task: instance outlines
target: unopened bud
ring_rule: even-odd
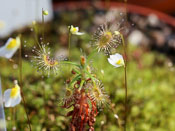
[[[17,85],[18,83],[18,81],[16,80],[14,80],[14,84]]]
[[[48,15],[48,11],[47,10],[43,10],[43,15]]]
[[[82,55],[80,59],[82,59],[80,61],[82,66],[84,66],[86,61],[85,57],[83,56]]]
[[[90,66],[87,66],[87,70],[90,74],[91,73],[91,69]]]

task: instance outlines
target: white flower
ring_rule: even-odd
[[[70,32],[73,34],[78,35],[82,35],[85,34],[81,32],[77,32],[79,31],[79,27],[74,27],[72,24],[70,27]]]
[[[117,67],[124,66],[125,65],[124,62],[123,56],[117,53],[113,55],[110,55],[110,58],[108,58],[108,62],[114,66]]]
[[[5,45],[0,48],[0,57],[4,57],[8,59],[10,59],[14,54],[16,52],[20,45],[20,39],[18,36],[16,39],[12,38],[9,38]]]
[[[5,90],[4,95],[5,108],[6,107],[13,107],[20,103],[21,101],[20,87],[19,86],[17,83],[17,81],[13,82],[15,83],[15,86],[11,89],[9,89]]]

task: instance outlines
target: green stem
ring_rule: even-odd
[[[97,49],[94,49],[88,56],[87,61],[89,62],[92,57],[93,56],[97,53]]]
[[[41,49],[42,49],[40,43],[39,45],[38,37],[38,33],[36,24],[37,23],[33,24],[34,34],[35,41],[39,47]]]
[[[86,80],[82,80],[80,84],[79,90],[81,90],[85,81]]]
[[[124,63],[125,63],[124,68],[124,78],[125,92],[125,113],[124,122],[125,120],[124,125],[124,131],[126,131],[127,117],[127,93],[128,95],[127,86],[127,54],[126,47],[123,35],[121,34],[120,34],[122,41],[124,52],[124,58],[125,56]]]
[[[20,69],[19,67],[20,71],[19,69],[19,75],[20,83],[19,81],[21,89],[21,94],[24,107],[25,112],[27,117],[28,124],[30,131],[32,131],[32,130],[29,117],[27,111],[26,104],[24,96],[23,91],[22,76],[22,44],[20,44],[19,51],[19,63]]]
[[[42,36],[44,42],[44,16],[43,11],[44,11],[42,7],[42,27],[43,25]]]
[[[70,53],[71,43],[70,45],[71,41],[71,35],[70,28],[72,27],[69,27],[69,33],[68,46],[68,59],[70,62]]]
[[[61,61],[60,64],[65,64],[72,65],[76,66],[80,68],[81,66],[76,63],[68,61]]]

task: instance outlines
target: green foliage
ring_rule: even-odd
[[[175,95],[174,66],[168,66],[169,61],[170,61],[168,57],[162,54],[152,51],[146,51],[140,47],[129,45],[128,48],[128,66],[127,70],[128,76],[128,112],[127,129],[130,131],[175,131],[175,106],[174,97]],[[32,67],[29,59],[24,57],[23,58],[23,87],[24,97],[25,97],[33,131],[47,130],[58,131],[68,130],[70,118],[65,115],[72,109],[63,109],[59,103],[65,92],[65,82],[68,77],[70,77],[70,71],[73,69],[62,66],[58,76],[44,77],[44,78]],[[124,69],[121,67],[116,69],[108,63],[107,56],[101,53],[94,53],[91,58],[94,69],[93,71],[103,83],[106,91],[109,96],[115,111],[121,120],[123,120],[124,114],[124,99],[125,95],[124,88]],[[54,28],[57,34],[53,36],[53,33],[48,33],[46,38],[50,43],[51,50],[55,52],[62,47],[67,47],[64,40],[67,39],[66,34],[67,25],[73,25],[78,23],[85,29],[93,28],[93,10],[88,10],[86,15],[80,17],[78,13],[72,12],[60,13],[61,17],[52,23],[52,27],[46,26],[47,30]],[[13,79],[19,79],[19,68],[15,68],[18,64],[18,53],[13,57],[14,63],[0,57],[0,65],[3,91],[4,90],[13,86]],[[7,122],[7,126],[8,130],[12,130],[15,125],[18,130],[28,130],[27,120],[23,105],[22,103],[13,109],[6,108],[5,111]],[[118,123],[110,109],[103,109],[97,117],[95,128],[96,131],[114,131],[119,130]],[[71,61],[79,61],[79,58],[82,54],[79,48],[83,48],[87,55],[93,51],[89,43],[91,37],[88,33],[78,38],[72,35],[71,48]],[[23,54],[30,54],[31,50],[35,43],[32,34],[23,34],[22,41],[27,41],[27,47],[23,49]],[[120,47],[116,49],[120,52],[123,52]],[[88,20],[84,18],[88,16]],[[61,36],[65,39],[60,39]]]
[[[173,77],[174,75],[173,67],[167,66],[168,58],[159,53],[148,51],[141,54],[138,60],[133,56],[134,52],[143,49],[137,48],[132,50],[130,46],[129,48],[130,50],[128,54],[128,98],[128,105],[129,109],[128,116],[128,123],[127,128],[131,130],[131,131],[140,130],[146,131],[151,130],[161,131],[168,130],[175,130],[175,111],[174,92],[175,82]],[[69,73],[60,73],[59,77],[47,78],[43,78],[37,73],[35,69],[31,67],[31,63],[27,60],[23,60],[23,89],[27,104],[27,107],[32,124],[33,130],[49,129],[58,130],[68,130],[69,120],[70,119],[65,116],[69,109],[64,109],[59,106],[59,100],[61,95],[64,91],[63,88],[65,88],[63,79],[69,76]],[[121,120],[123,116],[124,104],[124,99],[123,68],[116,69],[107,62],[107,57],[102,54],[98,53],[93,58],[93,66],[95,67],[94,71],[97,73],[98,78],[102,80],[104,84],[105,89],[110,96],[111,101],[115,109]],[[27,128],[27,122],[22,103],[15,108],[15,113],[12,113],[11,109],[5,109],[6,117],[9,131],[14,125],[19,129],[23,129]],[[105,109],[98,115],[95,127],[97,131],[102,129],[107,130],[114,131],[118,129],[117,122],[110,110]],[[18,69],[12,69],[13,64],[8,61],[1,59],[1,66],[1,70],[3,89],[10,88],[12,85],[11,78],[18,78]],[[65,67],[66,69],[63,68],[63,71],[68,69]],[[103,70],[104,74],[100,71]],[[142,66],[139,66],[141,62]],[[104,123],[102,126],[102,120]],[[80,53],[76,53],[77,55]]]

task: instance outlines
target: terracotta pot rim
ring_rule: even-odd
[[[168,24],[173,26],[174,28],[175,26],[175,18],[165,13],[152,9],[136,5],[131,4],[127,4],[119,2],[112,2],[108,3],[104,2],[100,1],[102,2],[95,2],[96,7],[100,9],[104,9],[118,7],[126,7],[127,11],[132,13],[136,13],[142,15],[147,16],[151,14],[155,14],[160,20]],[[73,2],[63,2],[55,3],[53,6],[54,10],[61,9],[59,8],[74,9],[85,9],[92,6],[93,5],[95,5],[92,2],[88,1],[82,1],[76,2],[77,1]]]

